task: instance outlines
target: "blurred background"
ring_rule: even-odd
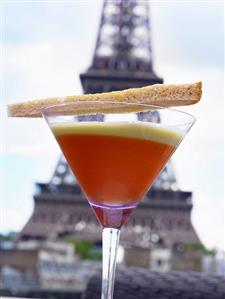
[[[200,103],[192,107],[182,107],[181,109],[194,115],[198,120],[175,154],[122,231],[118,262],[126,266],[135,266],[163,272],[174,270],[183,271],[187,270],[224,275],[225,270],[224,253],[224,169],[224,46],[223,29],[224,19],[222,2],[162,2],[133,1],[78,1],[61,3],[14,2],[5,1],[2,5],[3,76],[2,85],[2,116],[1,120],[3,141],[2,165],[1,258],[0,266],[1,292],[6,295],[10,294],[48,297],[77,296],[83,291],[90,276],[101,267],[101,238],[100,227],[82,193],[47,126],[42,119],[7,119],[7,104],[30,99],[109,91],[160,83],[187,83],[203,81],[203,96]]]

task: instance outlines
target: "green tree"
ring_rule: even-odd
[[[92,242],[88,240],[77,239],[73,237],[68,237],[64,240],[67,242],[71,244],[73,244],[75,251],[80,257],[83,260],[100,260],[101,258],[101,254],[96,248]]]

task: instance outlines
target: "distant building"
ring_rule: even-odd
[[[202,260],[202,271],[209,274],[213,274],[216,273],[217,275],[221,275],[225,277],[225,252],[218,252],[216,256],[210,255],[204,256]]]
[[[0,291],[1,295],[13,294],[27,296],[27,295],[32,296],[35,294],[41,294],[45,297],[52,294],[57,298],[60,297],[60,292],[69,295],[77,294],[77,298],[86,288],[86,284],[90,276],[94,274],[94,272],[100,268],[101,264],[98,262],[88,262],[80,263],[75,257],[73,245],[58,242],[40,241],[29,241],[27,242],[19,242],[14,248],[1,250],[0,269],[0,280],[1,284]]]

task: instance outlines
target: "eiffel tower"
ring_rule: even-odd
[[[96,44],[91,65],[88,70],[80,75],[84,93],[105,92],[154,84],[164,82],[161,78],[156,75],[153,69],[153,57],[151,45],[151,30],[149,18],[149,6],[148,1],[142,1],[104,0]],[[171,162],[169,162],[130,219],[124,229],[121,241],[126,244],[148,248],[154,245],[161,245],[171,248],[177,244],[200,243],[190,220],[191,204],[192,193],[179,190]],[[37,190],[34,196],[35,205],[34,212],[20,234],[20,239],[55,239],[70,234],[74,235],[78,238],[89,239],[97,242],[101,239],[99,226],[63,156],[61,156],[51,179],[47,184],[36,184]],[[160,121],[157,113],[149,116]],[[143,118],[150,117],[143,114]]]

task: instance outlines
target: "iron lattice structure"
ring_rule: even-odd
[[[84,93],[88,93],[107,92],[122,89],[130,88],[158,83],[162,83],[164,81],[157,76],[153,70],[153,60],[151,42],[150,38],[151,34],[149,18],[149,5],[148,1],[138,1],[132,0],[128,1],[118,0],[113,1],[105,0],[103,5],[100,23],[93,57],[91,65],[87,71],[79,76],[83,86]],[[169,163],[153,186],[159,188],[176,190],[177,186],[171,163]],[[67,166],[64,167],[65,172],[59,171],[66,163],[62,156],[60,160],[52,179],[52,182],[64,183],[66,181],[72,182],[72,175]],[[153,119],[154,122],[160,122],[159,116],[155,111],[150,114],[143,113],[142,118]]]
[[[104,0],[103,7],[94,54],[91,65],[86,72],[80,75],[84,93],[90,93],[103,92],[154,84],[164,82],[153,72],[153,59],[150,36],[151,36],[148,1],[139,1],[131,0],[127,1],[119,0],[110,1]],[[199,240],[193,228],[190,220],[191,202],[192,193],[180,191],[177,185],[171,162],[169,162],[134,214],[130,218],[128,225],[123,228],[122,242],[144,247],[150,247],[154,243],[170,247],[180,243],[199,243]],[[101,239],[100,232],[95,217],[85,201],[84,197],[63,156],[59,160],[51,180],[48,184],[37,184],[37,191],[34,196],[35,208],[32,216],[22,231],[20,236],[24,239],[35,238],[55,238],[68,234],[74,234],[78,237],[91,239],[97,241]],[[160,121],[158,113],[148,114],[143,113],[142,118],[152,118],[156,121]]]
[[[148,15],[148,2],[137,3],[137,1],[105,1],[103,7],[103,11],[101,19],[100,28],[97,39],[93,62],[91,69],[105,69],[113,71],[126,72],[132,72],[136,73],[137,71],[149,73],[152,73],[152,52],[150,40],[150,27]]]
[[[94,53],[92,63],[88,71],[80,75],[81,80],[83,87],[85,93],[96,92],[103,92],[124,89],[128,88],[154,84],[163,82],[163,80],[156,75],[153,70],[153,59],[150,38],[151,34],[149,18],[149,6],[148,1],[136,1],[132,0],[128,1],[110,1],[106,0],[103,4],[102,14]]]

